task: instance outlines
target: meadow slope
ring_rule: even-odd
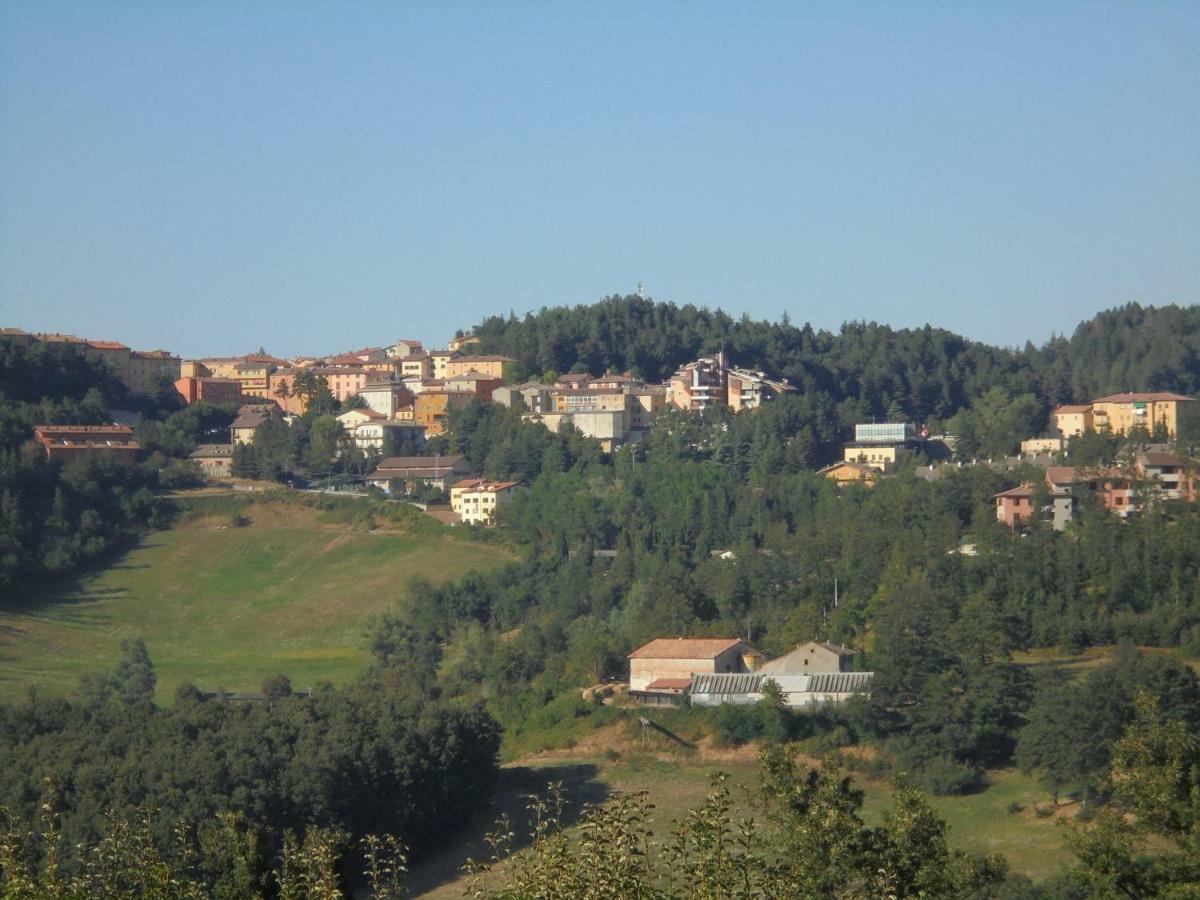
[[[178,684],[191,681],[204,690],[257,690],[264,677],[283,672],[301,689],[322,681],[345,683],[362,670],[368,660],[362,630],[367,619],[403,598],[409,579],[418,575],[435,582],[456,579],[470,569],[486,570],[512,559],[510,552],[499,546],[466,541],[437,528],[366,530],[322,519],[320,512],[298,504],[257,504],[246,507],[247,524],[237,527],[228,515],[197,518],[153,534],[109,568],[75,582],[49,588],[37,604],[22,611],[0,611],[0,699],[14,699],[35,683],[44,693],[62,694],[72,690],[83,673],[111,670],[123,638],[143,637],[158,674],[158,702],[169,702]]]

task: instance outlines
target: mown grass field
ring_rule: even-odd
[[[72,691],[83,673],[111,670],[122,638],[143,637],[158,675],[158,702],[170,702],[177,685],[190,680],[203,690],[257,690],[264,677],[283,672],[301,689],[324,680],[342,684],[361,672],[368,660],[362,631],[369,616],[387,609],[404,595],[410,577],[422,576],[436,582],[456,579],[470,569],[488,569],[513,558],[504,547],[461,540],[434,528],[370,532],[321,517],[319,512],[297,503],[245,506],[249,524],[237,528],[228,514],[197,518],[148,536],[142,544],[102,572],[51,590],[35,605],[22,612],[0,612],[0,698],[13,699],[35,683],[47,695]]]

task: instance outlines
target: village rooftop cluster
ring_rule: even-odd
[[[426,439],[446,432],[449,411],[475,401],[519,408],[524,418],[555,431],[567,424],[608,452],[644,438],[655,420],[669,408],[692,413],[720,404],[736,412],[752,410],[795,388],[785,380],[729,364],[723,352],[687,363],[662,384],[645,383],[628,374],[571,372],[548,384],[537,381],[511,383],[511,357],[476,353],[479,337],[459,334],[442,349],[425,349],[420,341],[402,338],[392,344],[320,357],[278,358],[266,353],[184,360],[164,350],[136,351],[119,342],[3,328],[0,337],[68,344],[105,363],[132,394],[143,392],[152,379],[169,379],[187,404],[203,400],[239,407],[226,442],[203,444],[191,455],[211,481],[231,479],[236,445],[253,443],[259,428],[267,422],[290,422],[325,397],[344,410],[335,416],[344,429],[346,444],[370,454],[377,464],[362,480],[392,495],[432,490],[449,497],[450,513],[431,512],[450,522],[494,524],[498,510],[521,488],[517,482],[481,479],[463,456],[398,455],[397,448],[421,448]],[[1069,439],[1091,432],[1156,435],[1169,441],[1200,422],[1200,405],[1192,397],[1162,392],[1116,394],[1053,410],[1050,433],[1023,440],[1020,455],[998,463],[1010,469],[1027,460],[1045,472],[1042,481],[1028,481],[995,495],[996,518],[1014,530],[1044,517],[1061,530],[1072,518],[1082,488],[1101,498],[1106,508],[1124,517],[1159,499],[1196,500],[1195,466],[1165,443],[1132,443],[1106,466],[1067,466],[1064,455]],[[839,484],[872,484],[917,460],[919,477],[938,478],[953,450],[954,439],[911,423],[856,424],[854,439],[843,447],[843,459],[819,471]],[[53,459],[100,451],[132,463],[140,450],[129,423],[98,426],[37,426],[34,437]]]

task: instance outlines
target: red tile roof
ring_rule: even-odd
[[[1194,398],[1170,392],[1130,392],[1111,395],[1094,400],[1092,404],[1101,403],[1150,402],[1159,401],[1181,401],[1193,402]]]
[[[740,639],[718,638],[658,638],[629,654],[629,659],[712,659],[740,645],[750,650]]]

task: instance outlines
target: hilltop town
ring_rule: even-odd
[[[134,397],[170,384],[186,404],[201,402],[237,409],[224,438],[199,445],[190,455],[207,480],[218,484],[258,474],[237,451],[252,446],[264,424],[288,426],[310,412],[329,414],[339,423],[326,483],[346,489],[374,487],[391,496],[443,499],[450,509],[433,511],[448,523],[495,524],[498,512],[521,486],[519,481],[480,478],[461,455],[423,453],[428,441],[447,433],[450,412],[475,402],[519,410],[522,418],[556,432],[565,427],[595,441],[607,454],[643,439],[663,412],[699,413],[715,407],[749,413],[778,397],[797,393],[788,380],[730,364],[724,351],[683,364],[663,383],[649,383],[625,373],[568,372],[549,382],[513,379],[515,358],[477,353],[480,337],[459,332],[443,349],[428,349],[412,338],[322,357],[277,358],[266,353],[184,360],[166,350],[137,351],[118,342],[3,328],[0,335],[15,342],[70,346],[101,362]],[[1023,435],[1012,455],[966,462],[1011,471],[1030,465],[1041,473],[995,495],[996,518],[1012,529],[1046,518],[1059,531],[1071,520],[1080,487],[1121,517],[1157,500],[1196,500],[1196,462],[1176,449],[1175,438],[1200,426],[1200,403],[1178,393],[1130,391],[1054,407],[1044,433]],[[954,434],[932,435],[926,426],[909,422],[856,423],[839,459],[818,471],[839,484],[873,484],[908,467],[923,479],[939,478],[947,465],[964,465]],[[133,463],[140,451],[130,421],[82,426],[38,424],[33,437],[53,459],[95,452]],[[1110,457],[1076,465],[1067,457],[1070,440],[1096,434],[1131,440],[1112,446]],[[354,471],[334,463],[352,449],[358,451]]]

